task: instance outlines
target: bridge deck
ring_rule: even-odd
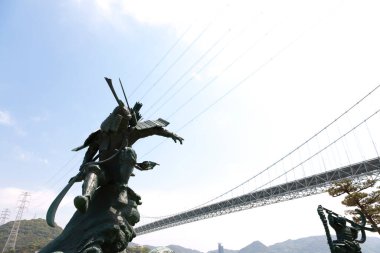
[[[362,180],[368,176],[380,173],[380,157],[369,160],[325,172],[268,188],[252,192],[236,197],[174,215],[136,228],[136,233],[139,235],[179,225],[234,212],[279,202],[321,193],[325,191],[335,182],[348,178]]]

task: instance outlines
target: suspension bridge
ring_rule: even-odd
[[[364,161],[327,172],[318,174],[308,177],[253,192],[205,206],[181,213],[141,226],[136,228],[136,233],[140,235],[167,228],[218,216],[234,212],[290,200],[297,198],[304,197],[325,192],[335,182],[345,179],[353,179],[357,181],[365,180],[370,176],[380,173],[380,158],[373,159]]]
[[[380,86],[376,88],[317,133],[276,162],[236,187],[200,205],[185,211],[162,217],[152,217],[156,220],[137,227],[135,232],[140,235],[180,225],[248,209],[323,193],[335,183],[344,179],[349,179],[359,183],[370,178],[377,178],[380,174],[380,159],[375,135],[373,129],[380,127],[379,113],[380,109],[367,116],[363,116],[360,110],[356,111],[361,103]],[[295,164],[283,166],[289,159],[297,153],[308,148],[308,155]],[[354,117],[356,121],[355,126],[349,119],[350,125],[343,134],[338,126],[345,117],[347,122],[347,117]],[[237,192],[250,183],[254,186],[248,187],[248,193],[241,194]],[[321,141],[323,135],[327,136],[326,141]],[[309,151],[314,141],[314,151]],[[226,197],[235,192],[235,197]],[[333,137],[334,128],[338,129]]]

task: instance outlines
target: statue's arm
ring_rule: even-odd
[[[328,219],[329,225],[333,227],[333,229],[336,225],[336,222],[334,217],[333,217],[331,213],[328,214]]]
[[[337,221],[337,217],[333,216],[330,212],[328,215],[328,219],[330,226],[334,228],[335,230],[339,230],[343,228],[342,224],[341,224]]]
[[[81,164],[83,164],[93,161],[93,159],[98,151],[99,150],[99,146],[98,143],[94,142],[89,145],[87,150],[84,156],[83,163]]]
[[[144,138],[150,136],[156,135],[165,137],[170,138],[172,138],[174,142],[177,142],[178,141],[181,145],[184,140],[184,139],[176,134],[171,132],[167,130],[162,127],[155,127],[151,128],[138,130],[136,129],[131,133],[130,138],[130,143],[131,145],[135,143],[138,139]]]
[[[88,148],[84,156],[83,162],[82,163],[79,169],[80,173],[79,175],[73,177],[68,181],[70,182],[73,180],[75,180],[75,182],[79,182],[83,180],[84,180],[85,175],[84,171],[85,165],[89,162],[93,161],[94,158],[99,149],[99,147],[98,143],[94,140],[95,141],[86,143],[86,146],[88,146]],[[74,151],[76,151],[75,149]]]

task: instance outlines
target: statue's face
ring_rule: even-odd
[[[347,225],[346,224],[346,220],[344,218],[340,217],[338,217],[337,220],[337,222],[343,226]]]
[[[119,106],[115,108],[114,112],[120,115],[125,119],[128,121],[132,118],[132,117],[131,113],[127,107],[123,106]]]

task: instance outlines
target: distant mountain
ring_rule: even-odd
[[[170,245],[166,246],[166,247],[172,250],[176,253],[202,253],[202,252],[197,250],[185,248],[181,246],[175,245]]]
[[[310,252],[311,248],[313,253],[329,253],[330,251],[328,246],[326,237],[324,236],[312,236],[314,237],[309,237],[293,240],[289,240],[279,243],[277,243],[268,247],[268,251],[264,253],[291,253],[306,252]]]
[[[268,246],[265,245],[259,241],[255,241],[239,250],[224,249],[224,253],[303,253],[307,252],[318,253],[330,253],[326,238],[325,236],[314,236],[293,240],[289,240],[272,245]],[[367,237],[367,241],[363,244],[361,244],[361,248],[363,253],[380,253],[380,237]],[[166,246],[171,249],[177,253],[200,253],[200,251],[189,249],[179,246],[168,245],[170,246]],[[206,253],[217,253],[217,250],[213,250]]]
[[[279,243],[277,243],[268,247],[268,251],[264,251],[261,253],[299,253],[303,252],[324,253],[329,253],[330,251],[327,242],[326,236],[312,236],[314,237],[309,237],[293,240],[289,240]],[[380,238],[376,237],[368,237],[365,243],[360,245],[363,253],[379,253],[380,245]]]
[[[330,251],[327,243],[326,236],[314,236],[293,240],[289,240],[269,246],[267,246],[258,241],[255,241],[247,246],[239,250],[231,250],[225,249],[224,252],[227,253],[303,253],[307,252],[318,253],[329,253]],[[365,243],[360,245],[363,253],[380,253],[380,237],[368,237]],[[217,249],[213,251],[209,251],[208,253],[216,253]],[[191,253],[189,252],[180,252],[183,253]]]
[[[259,253],[266,252],[268,251],[268,247],[259,241],[254,241],[254,242],[243,248],[238,251],[238,253]]]
[[[255,241],[248,245],[238,250],[224,249],[224,253],[303,253],[307,252],[318,253],[329,253],[330,251],[328,247],[326,237],[323,235],[303,238],[294,240],[289,240],[268,246],[265,245],[259,241]],[[59,235],[62,231],[61,227],[52,228],[47,225],[45,220],[41,219],[36,219],[32,220],[25,220],[21,221],[16,247],[16,253],[32,253],[43,247],[49,242]],[[365,253],[380,253],[380,237],[367,237],[367,241],[363,244],[361,244],[362,252]],[[0,250],[2,250],[9,235],[11,229],[13,225],[13,221],[0,226]],[[134,243],[130,243],[127,251],[130,253],[147,253],[157,246],[145,245],[142,247]],[[187,248],[177,245],[169,245],[165,246],[171,249],[176,253],[203,253],[200,251]],[[207,253],[217,253],[217,250],[207,251]]]
[[[30,220],[22,220],[20,224],[16,245],[16,253],[29,253],[34,252],[44,246],[60,234],[63,228],[58,227],[52,228],[47,225],[45,219],[34,219]],[[2,250],[7,240],[14,222],[12,221],[7,223],[0,226],[0,250]]]

